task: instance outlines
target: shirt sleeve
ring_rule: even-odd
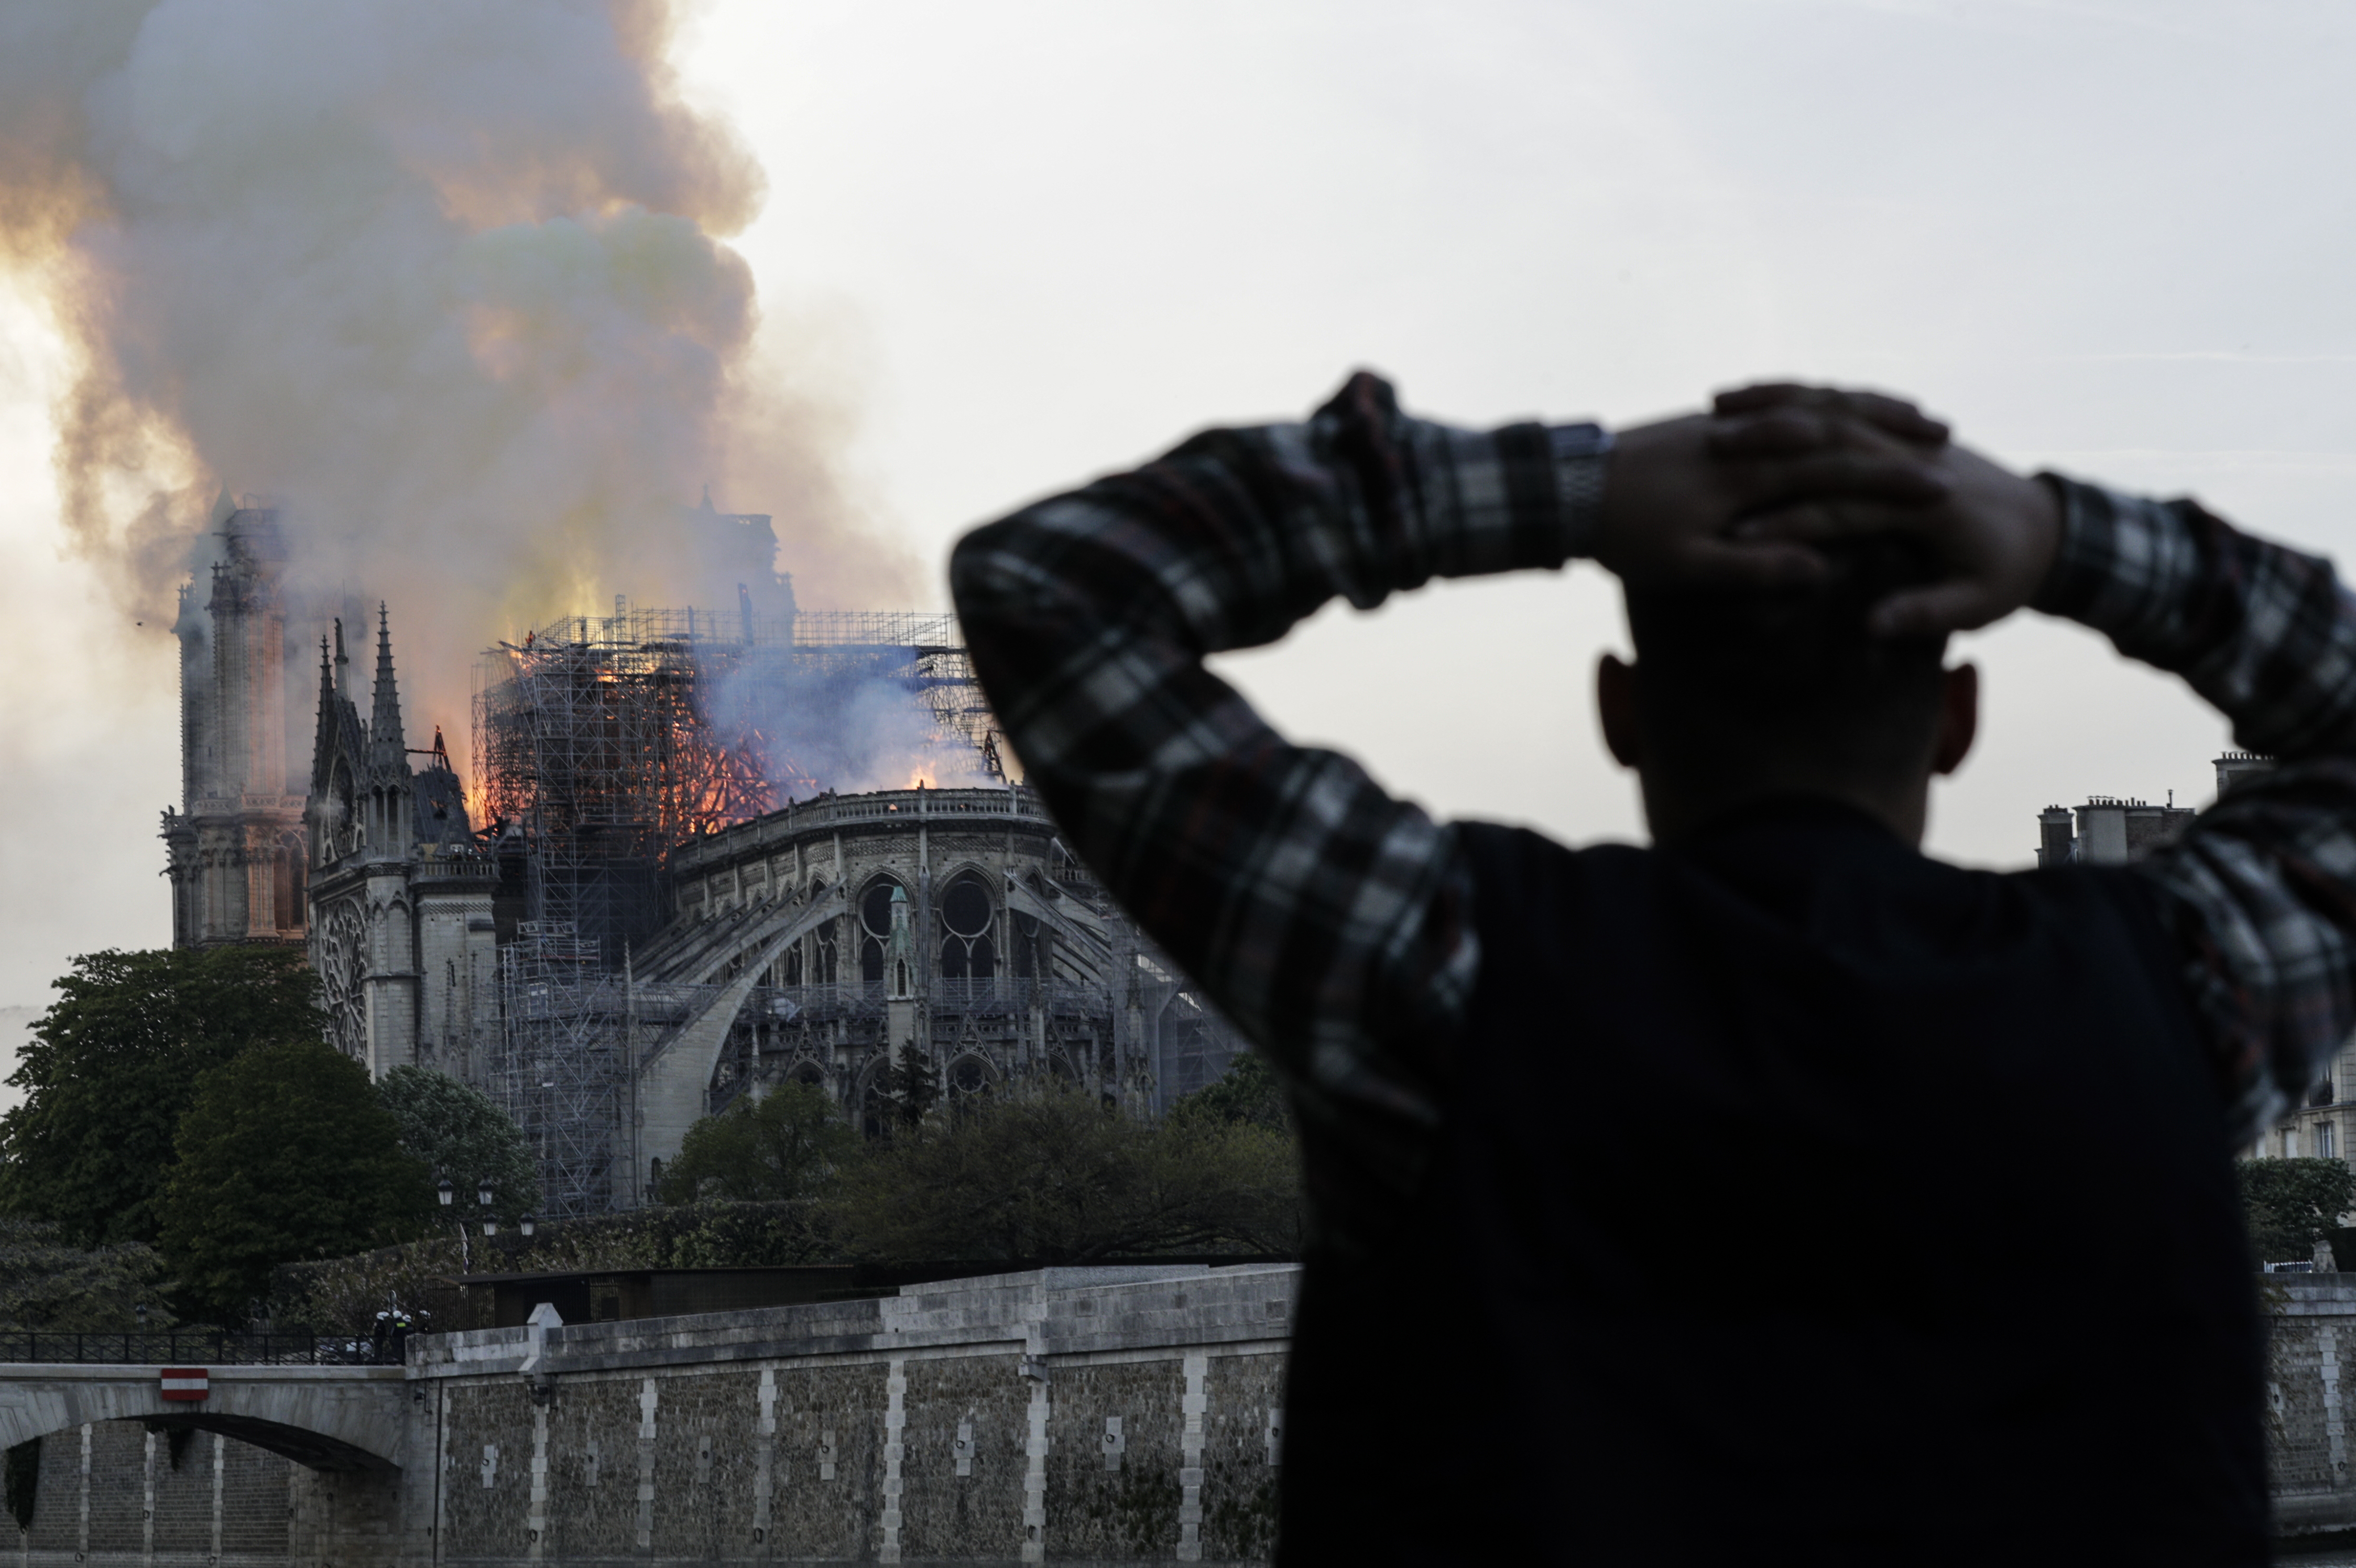
[[[1419,1172],[1480,960],[1469,908],[1472,878],[1451,830],[1384,790],[1350,757],[1287,742],[1204,663],[1206,655],[1270,642],[1336,596],[1364,609],[1432,578],[1562,564],[1592,534],[1610,439],[1593,425],[1463,431],[1404,415],[1386,382],[1361,372],[1306,423],[1207,431],[1145,467],[1029,506],[964,538],[952,556],[951,585],[978,677],[1030,781],[1113,895],[1267,1057],[1290,1085],[1312,1148],[1311,1197],[1320,1200],[1320,1144],[1353,1171],[1349,1182],[1403,1191]]]
[[[2237,745],[2277,760],[2273,769],[2248,777],[2200,817],[2178,843],[2137,864],[2158,886],[2229,1104],[2235,1144],[2246,1144],[2298,1102],[2356,1025],[2356,606],[2326,561],[2244,535],[2191,501],[2137,499],[2048,475],[2064,505],[2062,551],[2035,606],[2106,632],[2122,653],[2178,674],[2231,719]]]

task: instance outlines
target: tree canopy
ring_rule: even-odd
[[[2311,1257],[2314,1242],[2340,1224],[2340,1217],[2356,1205],[2356,1175],[2343,1160],[2318,1158],[2259,1158],[2242,1161],[2238,1166],[2241,1191],[2253,1247],[2260,1262],[2303,1261]]]
[[[257,1047],[200,1077],[176,1141],[177,1160],[161,1203],[161,1251],[180,1279],[184,1301],[223,1322],[233,1321],[248,1300],[265,1294],[273,1265],[293,1260],[339,1256],[412,1239],[428,1220],[433,1201],[429,1169],[400,1145],[398,1120],[381,1102],[364,1069],[316,1037]]]
[[[298,948],[236,947],[200,950],[103,951],[76,958],[71,972],[54,983],[60,995],[35,1026],[8,1081],[27,1097],[0,1119],[0,1206],[12,1214],[56,1222],[65,1240],[80,1245],[155,1240],[161,1229],[157,1202],[175,1157],[175,1133],[201,1075],[228,1062],[250,1046],[320,1038],[316,979]]]
[[[1173,1116],[1204,1116],[1222,1122],[1249,1124],[1289,1133],[1291,1126],[1288,1099],[1283,1083],[1260,1055],[1247,1048],[1235,1055],[1221,1079],[1179,1100],[1173,1108]]]
[[[386,1073],[376,1084],[379,1100],[396,1120],[401,1147],[423,1164],[430,1183],[445,1175],[455,1187],[454,1204],[463,1220],[478,1218],[477,1184],[487,1177],[495,1190],[491,1213],[510,1223],[537,1209],[541,1197],[537,1169],[529,1143],[513,1120],[481,1091],[440,1071],[403,1065]]]
[[[164,1279],[164,1263],[155,1250],[141,1243],[123,1243],[93,1249],[76,1248],[63,1240],[55,1224],[0,1218],[0,1327],[69,1332],[123,1332],[169,1329],[177,1321],[165,1301],[171,1285]],[[137,1310],[143,1305],[149,1308],[143,1320]]]
[[[664,1203],[694,1203],[700,1197],[739,1201],[793,1199],[816,1196],[838,1165],[860,1148],[860,1135],[840,1117],[830,1098],[815,1086],[789,1080],[754,1103],[749,1096],[739,1098],[720,1114],[701,1119],[688,1132],[678,1157],[665,1167],[659,1194]]]
[[[851,1257],[882,1259],[1002,1259],[1014,1263],[1082,1263],[1110,1255],[1237,1248],[1258,1251],[1288,1251],[1298,1246],[1300,1192],[1297,1154],[1290,1139],[1266,1127],[1202,1116],[1148,1122],[1105,1106],[1083,1091],[1052,1083],[1007,1094],[969,1097],[874,1144],[839,1173],[829,1206],[841,1240]]]

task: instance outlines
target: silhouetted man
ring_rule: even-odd
[[[2356,874],[2356,619],[2326,564],[2250,539],[2199,510],[1999,469],[1891,400],[1768,386],[1612,439],[1590,424],[1457,431],[1402,415],[1383,382],[1360,375],[1305,424],[1206,432],[1147,467],[1030,507],[962,542],[951,575],[978,671],[1030,778],[1108,886],[1285,1074],[1299,1114],[1314,1225],[1292,1350],[1279,1550],[1287,1563],[1503,1562],[1819,1563],[2263,1562],[2266,1530],[2259,1327],[2230,1156],[2297,1097],[2349,1029]],[[1581,555],[1622,577],[1636,660],[1604,660],[1598,690],[1607,744],[1639,774],[1655,846],[1568,849],[1523,830],[1436,822],[1339,755],[1289,745],[1203,666],[1206,654],[1271,641],[1336,595],[1363,608],[1435,576],[1558,566]],[[1973,873],[1920,854],[1929,779],[1962,760],[1977,718],[1975,671],[1943,667],[1944,636],[2029,607],[2077,619],[2190,682],[2281,766],[2203,814],[2178,844],[2135,867]]]

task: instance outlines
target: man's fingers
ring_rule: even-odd
[[[1868,390],[1843,393],[1851,411],[1882,429],[1911,442],[1930,445],[1943,445],[1950,436],[1948,424],[1923,413],[1912,402]]]
[[[1910,401],[1871,391],[1849,391],[1790,382],[1767,382],[1721,392],[1713,399],[1713,412],[1726,417],[1781,411],[1806,410],[1822,413],[1841,413],[1858,418],[1911,443],[1934,446],[1945,443],[1951,432],[1945,424],[1924,414]]]
[[[1893,594],[1874,607],[1868,616],[1868,630],[1880,637],[1925,637],[1979,628],[1997,618],[1997,610],[1984,585],[1970,578],[1952,578]]]
[[[1762,464],[1742,478],[1747,494],[1744,510],[1766,510],[1792,502],[1815,499],[1869,499],[1894,504],[1922,506],[1945,499],[1950,489],[1949,480],[1936,469],[1909,458],[1836,448]]]
[[[1823,556],[1803,543],[1781,541],[1743,541],[1701,535],[1685,542],[1672,573],[1678,581],[1731,587],[1776,588],[1817,581],[1828,568]]]
[[[1739,541],[1755,543],[1780,542],[1811,543],[1879,532],[1922,532],[1935,526],[1936,516],[1920,505],[1892,505],[1879,501],[1819,499],[1782,504],[1746,515],[1733,525],[1730,536]]]
[[[1762,382],[1719,392],[1713,399],[1713,412],[1723,416],[1756,413],[1775,407],[1810,405],[1822,402],[1828,390],[1794,382]]]
[[[1723,459],[1741,460],[1780,457],[1834,446],[1837,437],[1836,426],[1814,410],[1794,406],[1772,408],[1754,414],[1716,419],[1708,435],[1708,446],[1714,456]]]

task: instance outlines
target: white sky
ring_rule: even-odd
[[[2003,458],[2202,499],[2249,526],[2340,556],[2356,539],[2356,195],[2349,177],[2356,13],[2329,3],[1680,0],[1607,6],[1547,1],[1197,0],[1182,7],[1075,0],[736,2],[712,5],[681,55],[697,98],[731,114],[766,164],[770,202],[740,244],[758,274],[777,358],[846,392],[860,413],[850,459],[874,510],[937,566],[958,531],[1023,499],[1143,457],[1202,424],[1301,414],[1359,364],[1385,371],[1417,411],[1465,422],[1595,414],[1619,423],[1693,404],[1718,385],[1793,374],[1907,391]],[[59,561],[47,451],[57,356],[20,302],[0,297],[0,1006],[38,1003],[72,952],[169,940],[155,813],[177,790],[170,640],[116,622],[78,565]],[[1634,833],[1633,791],[1596,745],[1588,691],[1594,654],[1621,636],[1609,584],[1586,567],[1566,575],[1443,586],[1363,618],[1328,612],[1286,646],[1226,664],[1296,734],[1347,746],[1437,811],[1529,821],[1573,841]],[[2128,668],[2075,628],[2023,621],[1971,641],[1988,679],[1981,752],[1934,800],[1933,848],[1977,864],[2024,863],[2040,806],[2102,792],[2205,802],[2222,725],[2168,681]]]

